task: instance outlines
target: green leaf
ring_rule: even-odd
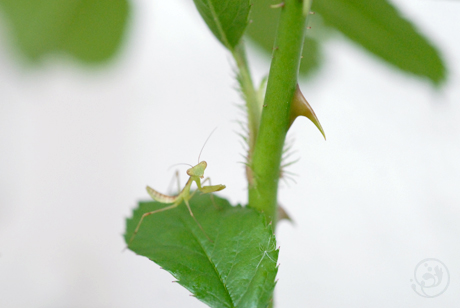
[[[13,39],[23,53],[30,59],[35,61],[48,54],[62,52],[67,53],[85,62],[98,62],[106,60],[114,55],[121,42],[122,36],[125,29],[129,8],[127,0],[0,0],[0,6],[8,20]]]
[[[280,12],[282,8],[271,8],[270,6],[273,2],[265,0],[254,0],[250,15],[250,23],[247,30],[247,34],[249,38],[265,51],[267,55],[271,55],[273,50]],[[306,37],[304,44],[300,69],[300,73],[305,76],[316,70],[320,66],[319,45],[318,43],[314,38]]]
[[[212,241],[209,240],[190,215],[184,203],[176,208],[148,216],[144,220],[136,236],[129,246],[132,251],[150,259],[172,274],[180,284],[192,292],[194,296],[212,307],[267,307],[272,297],[277,269],[278,250],[276,248],[276,242],[271,225],[267,225],[263,215],[252,209],[239,206],[233,207],[226,200],[214,196],[215,205],[209,195],[201,195],[193,198],[190,202],[191,208],[196,218]],[[139,207],[133,212],[133,218],[128,219],[125,240],[128,242],[143,213],[165,207],[164,203],[152,202],[139,202]]]
[[[248,19],[250,8],[250,0],[193,0],[200,14],[216,38],[228,49],[232,51],[239,42],[243,34],[248,23]]]
[[[384,0],[314,0],[312,10],[321,14],[327,24],[334,27],[351,39],[371,52],[404,71],[427,77],[435,84],[439,84],[446,78],[446,70],[437,50],[423,36],[419,34],[411,23],[403,18],[391,4]]]

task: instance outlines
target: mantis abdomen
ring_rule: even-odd
[[[153,199],[161,203],[167,203],[165,204],[174,203],[180,198],[183,198],[185,194],[189,194],[184,192],[188,189],[189,190],[192,183],[192,179],[190,177],[185,186],[180,193],[176,196],[171,196],[163,194],[159,192],[148,186],[146,188],[147,191],[152,198]]]
[[[153,199],[161,203],[166,203],[166,204],[170,203],[174,203],[177,200],[178,196],[169,196],[161,193],[148,186],[147,185],[146,189],[148,193],[152,198]]]

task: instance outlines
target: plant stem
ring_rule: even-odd
[[[283,147],[288,128],[290,107],[297,84],[297,78],[305,31],[306,19],[303,4],[310,5],[312,1],[292,0],[285,0],[281,12],[269,75],[261,121],[252,159],[251,166],[254,177],[254,183],[249,188],[249,206],[264,212],[268,220],[276,225],[278,183],[280,172],[280,166]]]
[[[252,80],[247,61],[244,46],[244,42],[240,42],[232,52],[234,58],[238,68],[238,74],[237,78],[246,104],[248,119],[248,141],[247,139],[248,146],[247,163],[250,164],[251,162],[253,150],[254,149],[260,123],[261,113],[262,106]],[[253,183],[253,177],[250,169],[246,167],[246,176],[249,183]]]

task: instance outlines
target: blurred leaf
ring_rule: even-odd
[[[300,65],[299,73],[305,76],[317,70],[321,64],[320,49],[320,44],[314,39],[309,37],[305,37],[304,44],[302,52],[302,57]]]
[[[13,38],[25,55],[32,60],[37,60],[46,54],[58,52],[66,52],[80,60],[87,62],[97,62],[106,60],[114,54],[119,46],[125,29],[129,8],[127,0],[0,0],[0,7],[4,12],[12,30]]]
[[[249,38],[262,48],[268,55],[272,54],[278,23],[279,15],[282,8],[270,8],[270,4],[273,4],[273,1],[265,0],[253,0],[253,6],[250,15],[250,23],[247,30],[247,34]],[[300,69],[301,74],[306,75],[312,72],[319,67],[320,62],[319,51],[319,45],[315,39],[306,36],[304,44]]]
[[[229,50],[233,50],[241,38],[248,23],[248,18],[250,7],[250,0],[193,0],[200,14],[216,38]]]
[[[405,71],[421,76],[426,76],[435,84],[439,84],[445,79],[446,69],[436,49],[423,36],[418,33],[410,22],[404,19],[392,5],[384,0],[314,0],[312,10],[321,14],[327,24],[334,27],[351,39],[379,57]]]
[[[239,206],[233,207],[226,200],[214,196],[215,206],[208,195],[201,195],[193,198],[190,203],[195,216],[213,242],[210,242],[190,215],[185,205],[181,204],[176,208],[146,217],[129,248],[136,253],[150,259],[172,274],[182,286],[192,292],[194,296],[212,307],[266,307],[272,297],[277,269],[278,250],[271,226],[266,224],[263,215],[252,209]],[[165,206],[164,204],[153,202],[139,202],[139,208],[134,211],[133,218],[128,219],[125,241],[129,240],[142,214]]]

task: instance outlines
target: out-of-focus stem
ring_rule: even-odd
[[[257,91],[255,90],[247,62],[243,41],[233,50],[232,54],[236,62],[238,70],[238,79],[242,93],[246,102],[246,106],[248,117],[248,141],[247,139],[248,147],[247,162],[250,166],[252,159],[252,155],[257,137],[260,123],[261,113],[261,103],[259,99]],[[250,168],[246,168],[246,174],[249,184],[253,183],[253,176]]]

